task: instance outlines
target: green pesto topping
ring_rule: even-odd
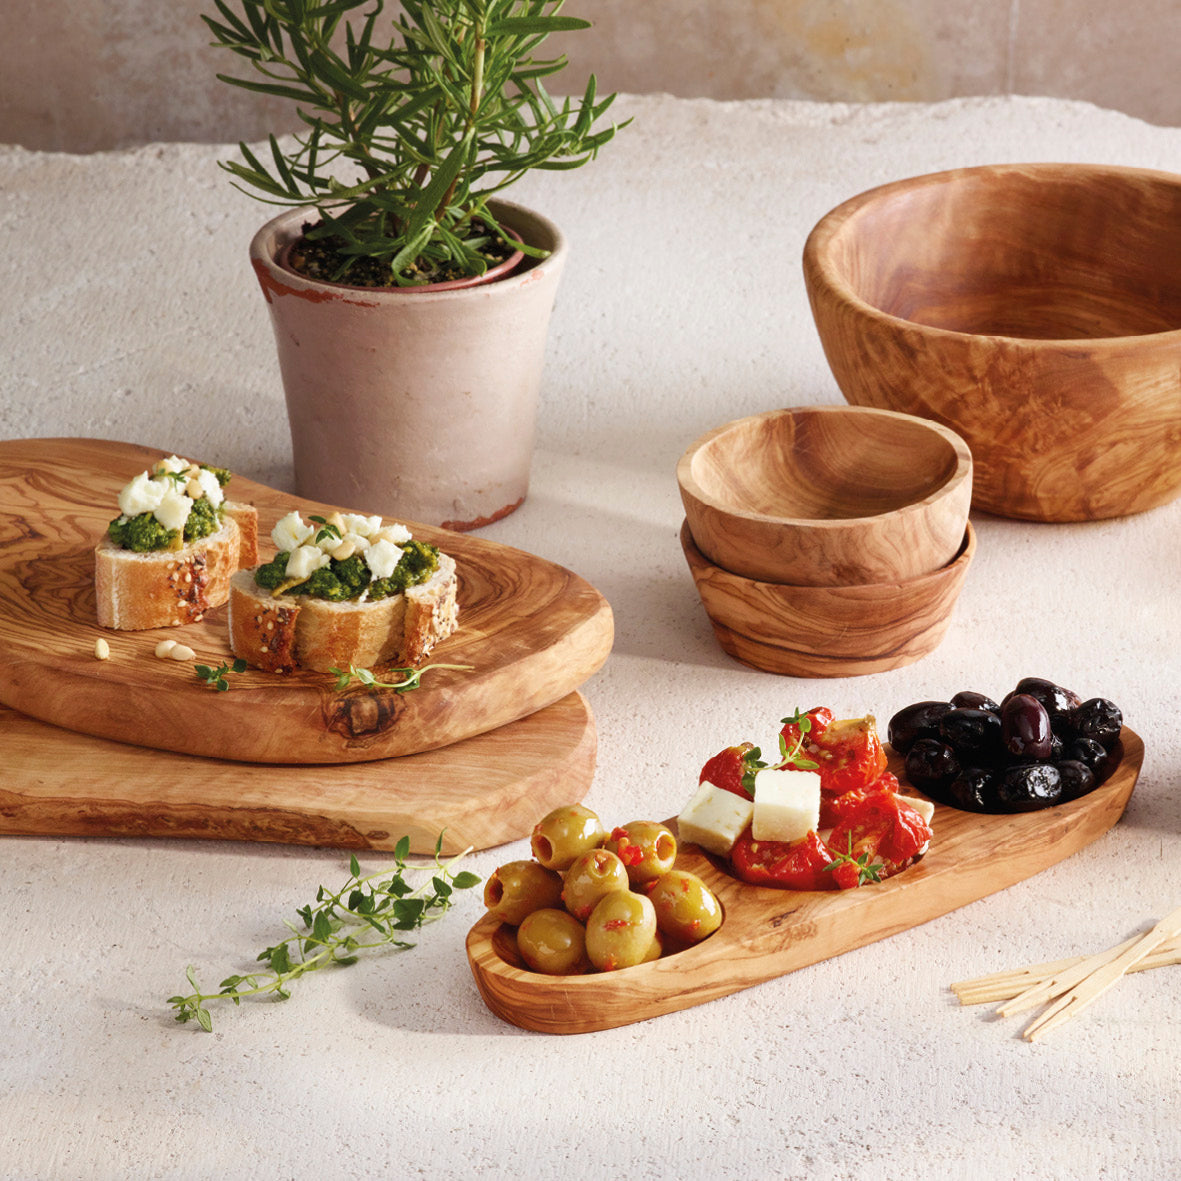
[[[107,532],[112,541],[121,548],[137,552],[151,552],[171,549],[177,546],[178,531],[167,528],[157,520],[150,510],[132,517],[120,516],[109,523]],[[188,544],[213,534],[221,527],[224,515],[223,507],[213,505],[206,496],[194,500],[183,530],[183,544]],[[223,489],[232,478],[229,470],[202,464],[199,467],[214,474]],[[184,478],[182,473],[162,473],[180,483]]]
[[[428,581],[438,568],[439,552],[435,546],[411,539],[402,546],[402,555],[395,570],[386,578],[374,579],[362,554],[358,553],[342,560],[330,559],[328,564],[313,572],[308,579],[281,592],[285,594],[300,595],[337,602],[355,600],[367,589],[367,600],[374,601],[400,594],[408,588]],[[259,586],[274,591],[287,581],[286,568],[289,554],[281,551],[269,562],[255,569],[255,579]]]

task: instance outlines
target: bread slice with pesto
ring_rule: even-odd
[[[300,669],[323,672],[354,667],[371,669],[384,665],[417,666],[458,627],[458,577],[454,560],[434,547],[413,540],[402,525],[383,525],[380,518],[336,513],[307,525],[295,512],[280,520],[272,535],[279,552],[272,561],[252,571],[241,570],[231,578],[229,604],[230,645],[234,655],[263,670],[284,673]]]
[[[258,560],[257,511],[250,505],[226,501],[220,490],[230,476],[218,469],[200,468],[174,456],[133,479],[119,494],[120,513],[95,548],[96,617],[100,626],[120,630],[143,630],[194,623],[228,600],[230,577],[242,565],[253,566]]]

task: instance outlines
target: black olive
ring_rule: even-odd
[[[977,708],[963,707],[954,709],[943,715],[939,722],[939,738],[954,749],[961,765],[995,764],[1003,755],[1001,719],[995,712]]]
[[[890,745],[900,754],[906,755],[918,739],[938,737],[938,720],[953,708],[950,702],[922,701],[908,706],[896,713],[889,721],[887,734]]]
[[[1122,725],[1122,714],[1118,707],[1108,699],[1093,698],[1083,702],[1073,710],[1069,716],[1069,722],[1075,734],[1080,738],[1090,738],[1100,743],[1109,752],[1118,738]]]
[[[1000,810],[996,788],[997,772],[991,769],[971,767],[962,770],[944,789],[941,802],[959,809],[974,812],[995,812]]]
[[[1001,706],[986,695],[972,691],[962,691],[952,696],[951,703],[958,708],[971,708],[987,710],[998,714]]]
[[[911,784],[934,798],[942,798],[943,788],[959,773],[960,765],[951,747],[933,738],[920,738],[913,745],[907,754],[905,762],[905,776]]]
[[[1061,715],[1068,713],[1080,704],[1081,699],[1072,691],[1043,678],[1027,677],[1018,682],[1014,692],[1031,696],[1040,702],[1046,709],[1052,720]]]
[[[1082,797],[1094,789],[1098,783],[1095,772],[1083,761],[1066,759],[1056,763],[1061,778],[1061,803]]]
[[[1002,729],[1005,748],[1012,755],[1024,758],[1044,759],[1050,756],[1052,731],[1049,716],[1044,706],[1033,697],[1026,694],[1012,694],[1003,702],[1001,714]]]
[[[1100,743],[1091,738],[1078,738],[1066,744],[1064,754],[1066,759],[1082,762],[1091,769],[1095,777],[1097,785],[1103,783],[1119,761],[1110,755]]]
[[[1031,763],[1010,767],[1000,774],[996,782],[996,793],[1000,808],[1007,812],[1023,812],[1041,809],[1060,802],[1062,790],[1061,776],[1056,766],[1044,763]]]

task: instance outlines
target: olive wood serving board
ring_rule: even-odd
[[[215,692],[198,680],[191,665],[154,658],[154,648],[161,638],[174,638],[196,651],[198,662],[215,665],[230,658],[225,605],[194,625],[137,632],[111,631],[97,626],[93,585],[93,547],[116,512],[117,493],[126,481],[168,452],[122,443],[87,439],[28,439],[0,442],[0,702],[31,717],[86,734],[191,755],[263,763],[351,763],[414,754],[443,747],[516,721],[568,696],[604,663],[612,645],[614,620],[606,600],[584,580],[556,564],[492,541],[407,522],[415,534],[455,557],[459,573],[460,628],[430,656],[430,661],[474,666],[472,671],[433,670],[416,691],[403,694],[357,685],[338,692],[333,675],[297,671],[287,677],[255,670],[229,676],[232,692]],[[293,508],[320,515],[332,509],[235,476],[229,487],[231,499],[256,504],[265,559],[273,552],[268,536],[277,519]],[[110,660],[95,660],[94,643],[101,634],[110,643]],[[217,463],[217,456],[189,456],[198,461]]]
[[[414,853],[432,854],[441,832],[444,853],[486,848],[522,837],[550,809],[584,796],[593,780],[597,741],[593,716],[582,695],[574,693],[526,718],[435,751],[362,764],[270,766],[184,756],[62,730],[0,706],[0,833],[9,835],[116,836],[241,840],[390,851],[405,834]]]
[[[541,1032],[570,1034],[613,1028],[702,1004],[915,927],[1025,879],[1066,858],[1103,834],[1121,818],[1139,774],[1145,752],[1141,738],[1125,727],[1121,762],[1105,784],[1081,799],[1038,812],[1012,815],[983,815],[936,805],[930,850],[917,864],[885,882],[844,891],[806,892],[747,885],[730,874],[721,861],[688,844],[678,852],[677,865],[701,876],[719,897],[725,911],[722,927],[702,943],[659,960],[614,972],[570,977],[545,976],[525,969],[515,949],[514,929],[485,916],[469,932],[466,951],[477,986],[490,1011],[512,1024]],[[890,769],[899,774],[903,760],[890,752]]]

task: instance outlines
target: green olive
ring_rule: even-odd
[[[551,975],[572,975],[585,973],[590,966],[586,951],[586,934],[582,924],[566,911],[553,908],[544,908],[528,914],[517,929],[517,947],[522,958],[533,971]]]
[[[633,821],[612,831],[604,847],[617,854],[627,867],[629,879],[633,885],[643,884],[668,872],[674,864],[677,853],[677,844],[675,836],[665,825],[650,821]]]
[[[502,865],[489,876],[484,887],[484,903],[491,915],[506,923],[517,925],[531,912],[547,907],[556,908],[562,905],[562,878],[556,871],[548,870],[534,861],[520,860]]]
[[[642,962],[646,963],[660,958],[663,953],[663,938],[658,928],[655,933],[649,950]]]
[[[585,922],[599,900],[607,894],[630,888],[627,870],[618,856],[602,847],[579,855],[566,872],[561,894],[561,899],[566,909],[580,921]]]
[[[588,920],[586,930],[586,952],[593,966],[600,971],[609,971],[637,965],[648,959],[657,931],[656,915],[652,902],[643,895],[624,890],[606,895],[597,903]]]
[[[654,906],[659,927],[662,933],[683,942],[696,943],[713,933],[721,924],[723,916],[720,902],[701,878],[685,870],[672,870],[654,881],[647,894]]]
[[[537,823],[532,832],[531,845],[533,855],[545,868],[559,870],[566,870],[579,854],[598,847],[602,844],[606,834],[598,817],[594,812],[580,804],[570,804],[553,810]]]

